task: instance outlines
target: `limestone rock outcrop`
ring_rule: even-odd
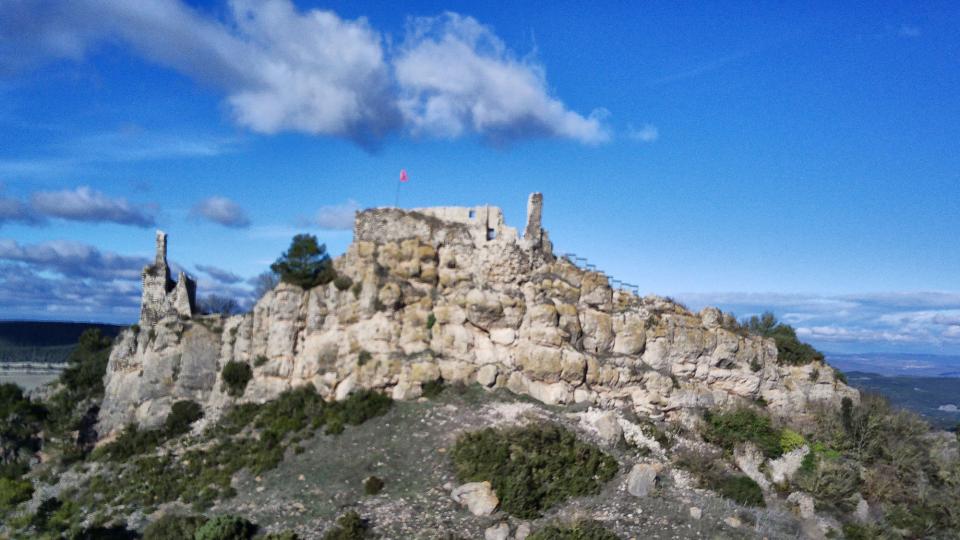
[[[584,270],[565,258],[554,256],[548,234],[540,225],[542,198],[532,195],[523,236],[504,224],[501,210],[494,208],[371,209],[357,213],[353,244],[333,263],[339,275],[349,277],[355,286],[341,291],[333,283],[308,290],[283,283],[263,296],[249,313],[228,317],[195,314],[192,291],[185,275],[171,290],[166,272],[164,235],[163,290],[144,279],[144,307],[139,325],[123,332],[111,353],[99,421],[99,435],[104,438],[132,421],[148,427],[161,424],[172,403],[185,398],[199,402],[212,419],[231,403],[267,400],[290,388],[312,383],[326,398],[341,399],[357,388],[375,388],[401,400],[419,397],[424,384],[435,380],[477,382],[488,388],[506,388],[550,404],[585,403],[603,409],[630,407],[638,414],[658,418],[679,416],[692,409],[763,400],[774,414],[802,414],[812,402],[838,403],[845,395],[857,399],[857,392],[837,380],[830,369],[821,369],[815,381],[809,375],[817,366],[781,366],[773,340],[727,331],[720,311],[710,307],[697,314],[665,298],[639,296],[613,287],[602,273]],[[228,361],[249,363],[254,375],[241,397],[232,397],[224,390],[219,372]]]

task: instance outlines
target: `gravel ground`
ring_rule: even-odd
[[[230,512],[246,516],[271,532],[292,528],[304,538],[319,538],[340,514],[352,509],[368,520],[380,539],[414,539],[483,538],[485,528],[507,520],[513,530],[522,522],[501,512],[477,518],[451,500],[448,493],[457,484],[448,451],[460,433],[498,424],[550,421],[560,423],[587,438],[570,409],[550,407],[503,392],[489,393],[475,386],[460,392],[448,389],[435,399],[396,403],[389,413],[335,436],[319,434],[301,444],[303,452],[289,452],[282,465],[258,478],[242,475],[234,480],[239,495],[215,508],[212,513]],[[774,509],[744,509],[703,490],[690,489],[667,474],[662,486],[651,496],[637,499],[626,492],[624,478],[639,456],[627,448],[606,448],[620,463],[620,472],[598,495],[570,500],[529,524],[534,531],[550,521],[589,518],[598,520],[625,539],[722,538],[801,538],[800,525],[790,514]],[[385,489],[376,496],[364,496],[362,480],[373,474],[385,480]],[[703,510],[701,519],[692,519],[689,508],[694,506]],[[723,521],[736,516],[743,523],[735,529]]]

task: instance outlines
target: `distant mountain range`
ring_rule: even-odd
[[[60,363],[65,361],[76,344],[81,334],[89,328],[99,328],[103,334],[112,337],[116,336],[124,326],[94,323],[33,321],[0,321],[0,363],[20,362],[41,363]]]
[[[960,356],[921,354],[879,353],[841,354],[827,353],[827,361],[833,366],[845,372],[857,371],[889,376],[930,377],[960,377]]]

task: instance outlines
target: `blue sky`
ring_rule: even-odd
[[[137,313],[139,267],[152,250],[154,228],[170,232],[170,258],[200,279],[200,292],[246,295],[246,280],[265,270],[298,231],[313,232],[337,254],[350,242],[349,218],[355,208],[392,204],[399,168],[412,176],[401,192],[401,206],[494,204],[504,208],[509,223],[521,224],[528,192],[545,192],[545,221],[558,251],[577,253],[645,293],[671,295],[697,308],[710,303],[744,316],[771,308],[817,347],[830,351],[890,351],[960,353],[960,211],[960,8],[954,3],[815,3],[799,6],[704,3],[524,3],[505,9],[492,3],[251,2],[0,0],[0,311],[2,318],[132,321]]]

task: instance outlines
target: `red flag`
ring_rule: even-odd
[[[407,173],[405,169],[401,169],[399,178],[400,182],[408,182],[408,177]]]

